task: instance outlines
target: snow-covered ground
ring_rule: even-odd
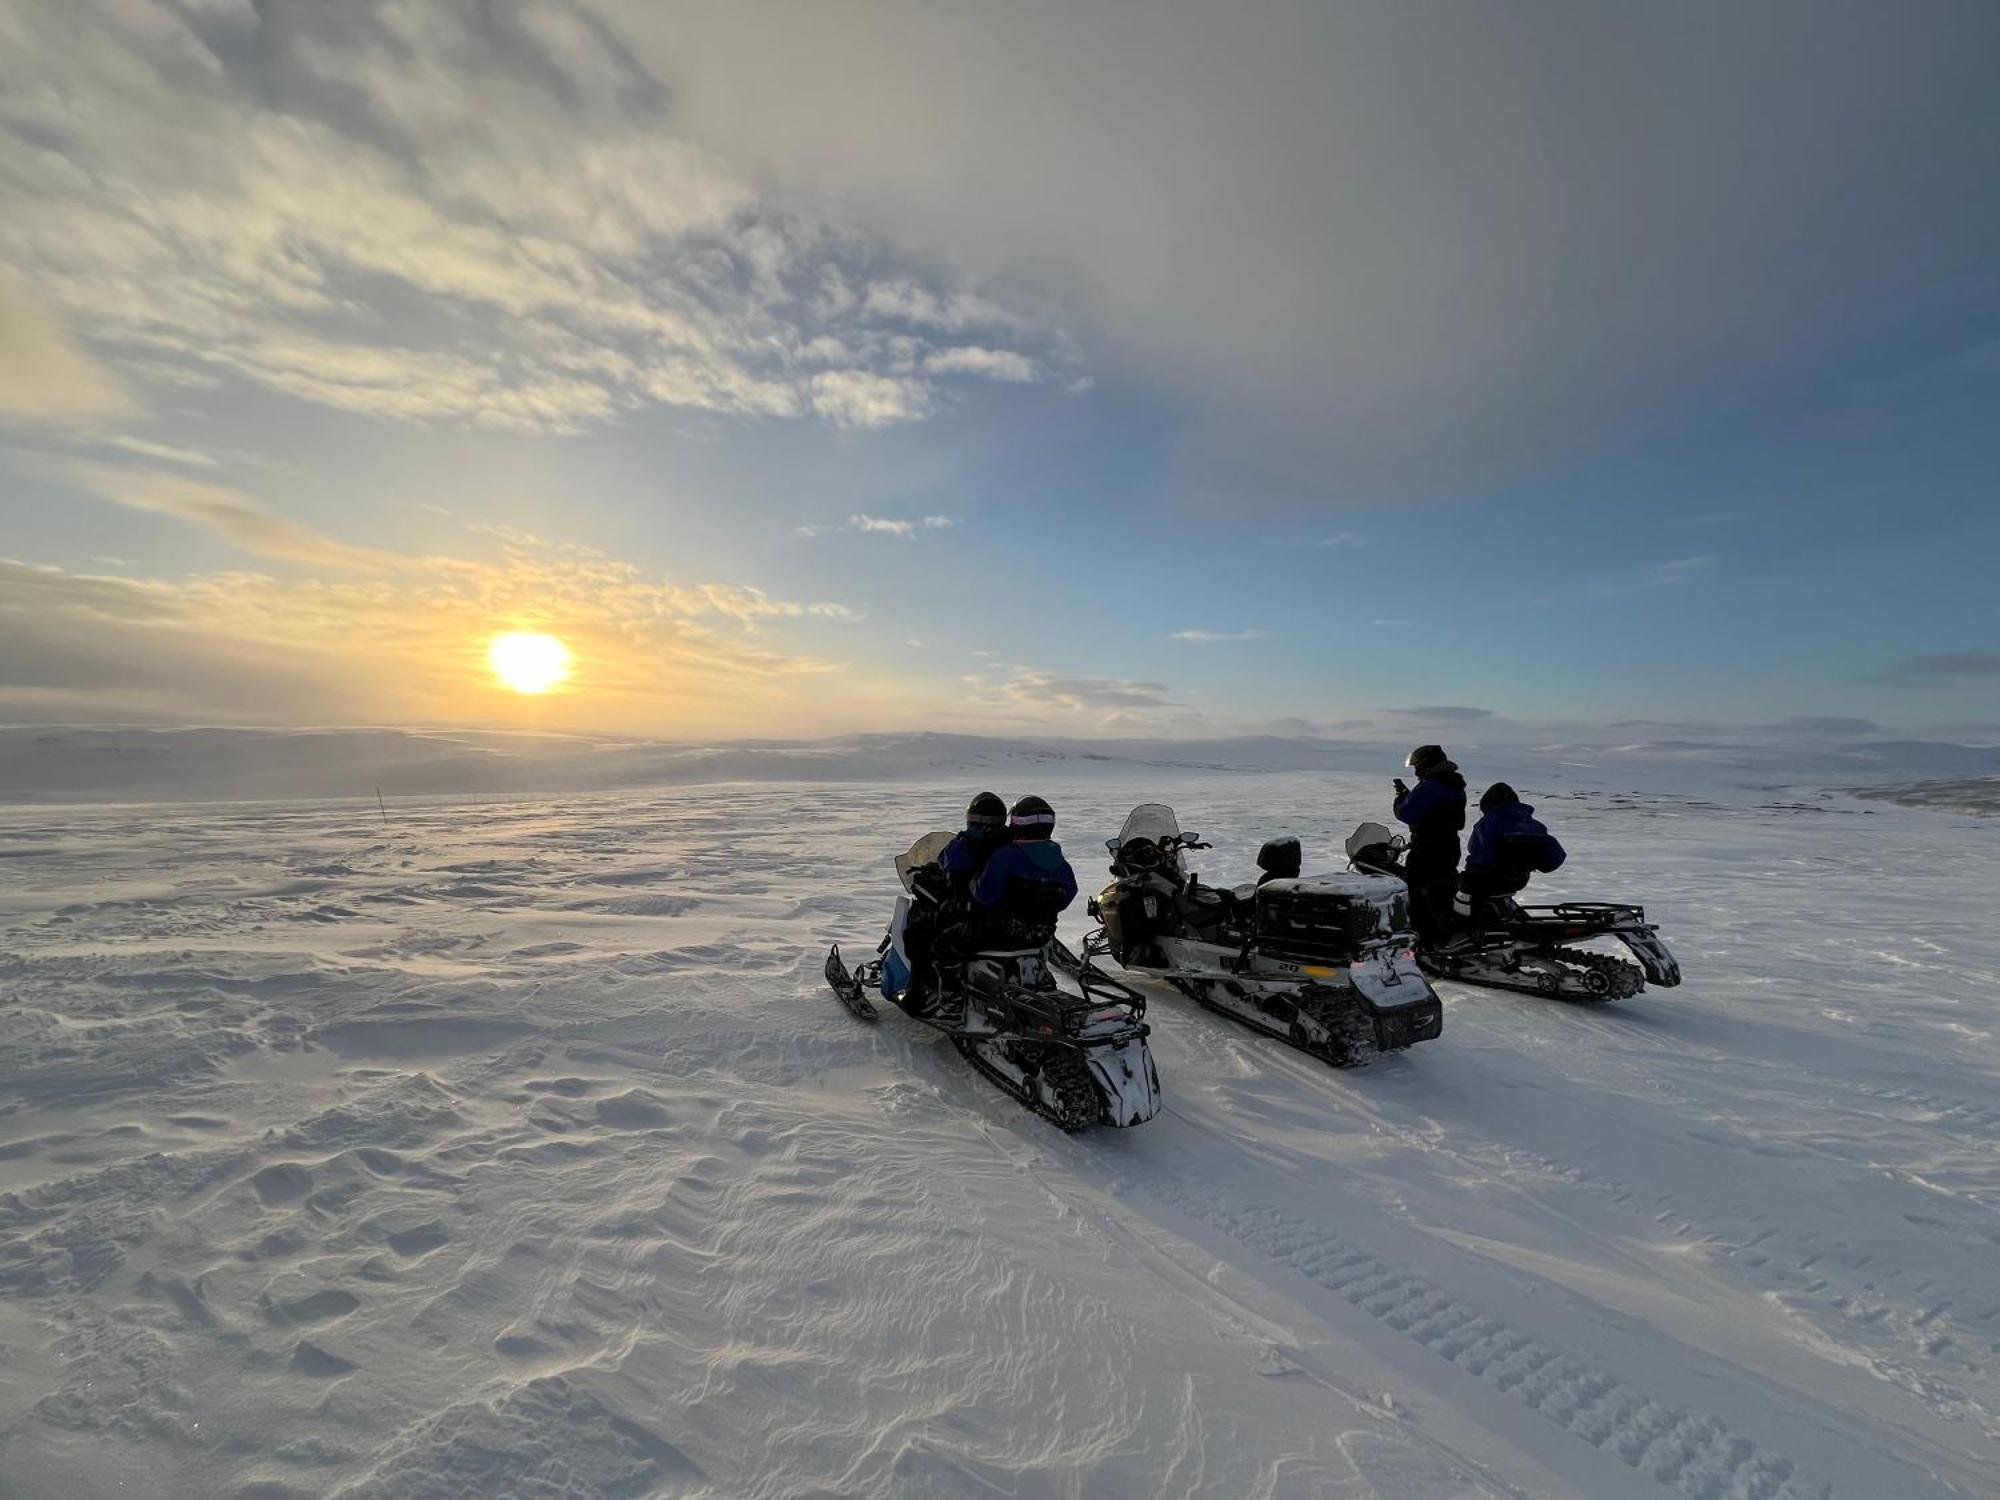
[[[894,889],[888,857],[963,805],[961,785],[732,786],[410,804],[321,803],[23,808],[0,819],[0,1496],[893,1496],[1908,1497],[2000,1494],[2000,855],[1989,820],[1828,797],[1532,795],[1573,854],[1543,893],[1643,899],[1686,968],[1683,987],[1598,1010],[1449,987],[1443,1039],[1341,1074],[1161,993],[1150,1012],[1168,1110],[1143,1128],[1063,1138],[893,1013],[870,1029],[833,1003],[818,974],[828,940],[871,946]],[[1379,813],[1384,778],[1165,774],[1136,784],[1129,768],[998,788],[1050,794],[1088,888],[1102,875],[1101,841],[1131,802],[1161,795],[1217,847],[1205,871],[1240,879],[1263,836],[1298,831],[1326,865],[1351,822]]]

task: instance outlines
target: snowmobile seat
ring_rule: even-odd
[[[1295,879],[1300,876],[1302,867],[1302,844],[1294,835],[1268,840],[1260,849],[1256,858],[1256,864],[1262,875],[1257,884],[1261,885],[1273,879]]]
[[[1191,878],[1180,894],[1180,913],[1187,926],[1203,937],[1214,940],[1221,931],[1241,924],[1247,917],[1249,908],[1241,902],[1236,892],[1228,888],[1200,885],[1197,879]]]

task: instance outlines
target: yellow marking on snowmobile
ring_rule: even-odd
[[[1337,969],[1325,966],[1311,965],[1300,965],[1301,971],[1310,978],[1336,978],[1340,974]]]

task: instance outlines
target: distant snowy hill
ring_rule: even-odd
[[[0,726],[0,802],[205,801],[324,797],[433,796],[604,790],[733,782],[884,782],[970,778],[1011,784],[1034,772],[1135,777],[1150,769],[1204,770],[1221,773],[1396,772],[1407,745],[1304,737],[1255,737],[1171,740],[1000,739],[933,733],[865,734],[815,741],[748,740],[705,745],[618,738],[476,730],[373,728],[282,729]],[[2000,749],[1919,740],[1837,743],[1660,739],[1633,743],[1469,744],[1459,754],[1473,780],[1504,776],[1541,789],[1642,786],[1685,790],[1732,785],[1758,787],[2000,775]]]

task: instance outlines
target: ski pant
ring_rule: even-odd
[[[1444,865],[1410,859],[1405,864],[1404,873],[1409,889],[1412,924],[1419,942],[1437,942],[1449,936],[1453,921],[1453,904],[1457,889],[1457,872],[1455,863]]]

